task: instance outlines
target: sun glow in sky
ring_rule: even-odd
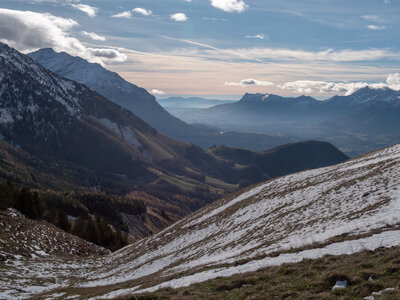
[[[29,52],[40,48],[51,47],[58,51],[64,51],[104,65],[109,69],[117,72],[127,80],[163,95],[239,95],[249,92],[275,93],[283,95],[307,94],[319,97],[326,97],[333,94],[345,94],[365,85],[398,87],[400,80],[398,73],[400,69],[400,0],[306,0],[162,0],[112,0],[0,0],[0,41],[5,42],[23,52]]]

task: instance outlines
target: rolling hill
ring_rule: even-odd
[[[239,165],[244,166],[251,166],[259,168],[268,178],[272,178],[301,171],[310,168],[316,168],[341,163],[349,158],[328,142],[308,141],[296,143],[283,145],[263,152],[255,152],[243,149],[221,146],[210,148],[208,152],[220,158],[234,162]],[[329,156],[329,163],[327,159]]]

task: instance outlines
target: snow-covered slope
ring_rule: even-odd
[[[106,257],[85,262],[79,272],[74,271],[42,261],[26,262],[25,273],[29,280],[14,283],[18,289],[29,289],[29,285],[39,278],[37,267],[61,278],[58,288],[69,287],[74,294],[86,297],[112,298],[120,295],[155,290],[162,287],[179,287],[221,276],[229,276],[242,272],[254,271],[260,268],[291,262],[298,262],[305,258],[317,258],[327,254],[337,255],[354,253],[362,250],[383,247],[400,246],[400,213],[400,144],[376,151],[336,166],[307,171],[278,178],[229,196],[195,213],[154,236],[122,249]],[[65,266],[69,263],[76,266],[79,262],[64,262]],[[40,278],[43,285],[51,284]],[[49,288],[53,294],[58,290]],[[19,268],[15,266],[8,265],[9,268]],[[19,295],[16,290],[13,295]],[[5,289],[3,284],[0,289]]]
[[[113,89],[117,89],[124,92],[132,93],[132,96],[146,96],[152,99],[152,97],[146,90],[126,81],[117,74],[104,68],[99,64],[95,63],[91,63],[79,57],[75,57],[63,52],[58,53],[50,48],[45,48],[29,54],[31,58],[55,73],[61,75],[66,78],[76,81],[90,87],[95,91],[101,87],[105,90],[106,88]],[[136,99],[132,99],[133,102]]]

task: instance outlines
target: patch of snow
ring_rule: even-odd
[[[175,279],[168,281],[150,288],[135,291],[134,293],[138,293],[152,292],[162,288],[176,288],[185,287],[195,283],[202,282],[219,277],[227,277],[238,274],[255,271],[266,267],[277,266],[288,263],[295,263],[300,262],[305,259],[315,259],[320,258],[326,255],[332,255],[336,256],[343,255],[347,255],[366,250],[374,250],[383,247],[389,248],[396,246],[400,246],[400,231],[389,231],[366,238],[332,244],[322,248],[312,249],[294,253],[282,254],[276,257],[269,257],[259,260],[251,261],[243,265],[225,268],[214,269]],[[119,294],[114,293],[115,296],[119,296],[126,295],[126,290],[119,290]],[[129,294],[131,292],[129,288]]]
[[[142,146],[138,139],[136,132],[131,128],[127,126],[121,128],[122,138],[123,136],[124,140],[136,148],[140,148]]]
[[[332,286],[332,291],[341,290],[339,289],[344,289],[346,288],[348,283],[347,284],[347,280],[343,280],[345,281],[337,281],[333,287]]]
[[[139,148],[142,146],[138,139],[136,132],[131,128],[128,126],[120,126],[116,123],[111,121],[111,120],[104,118],[102,118],[97,120],[114,132],[116,133],[123,138],[123,140],[130,144],[135,148]]]
[[[0,124],[12,124],[14,121],[10,112],[10,111],[5,108],[0,108]]]
[[[365,297],[362,299],[367,300],[375,300],[375,296],[380,296],[384,293],[387,292],[394,291],[398,288],[387,288],[378,292],[372,292],[372,295],[370,296]]]

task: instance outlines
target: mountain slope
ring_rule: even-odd
[[[0,212],[0,223],[3,229],[0,233],[0,262],[17,257],[21,257],[33,258],[39,256],[70,257],[69,258],[80,256],[87,257],[95,255],[103,255],[111,253],[106,249],[92,244],[66,232],[45,221],[31,220],[22,215],[17,211],[11,209]],[[20,239],[18,236],[24,236]]]
[[[23,281],[13,280],[15,288],[12,295],[18,295],[18,289],[30,290],[30,286],[40,281],[47,295],[61,291],[87,298],[97,296],[103,299],[134,293],[150,292],[165,287],[181,287],[214,278],[231,276],[235,274],[253,271],[270,266],[299,262],[305,259],[316,259],[328,254],[333,255],[348,254],[385,247],[400,246],[400,216],[397,209],[400,203],[400,146],[396,145],[389,148],[379,150],[335,166],[317,169],[280,177],[251,188],[226,197],[196,212],[154,236],[131,245],[103,258],[85,261],[80,267],[80,271],[68,270],[66,266],[72,262],[58,262],[57,267],[50,261],[42,260],[24,261],[26,273]],[[52,286],[50,279],[44,279],[38,269],[60,278],[58,286]],[[19,271],[18,265],[11,262],[6,263],[12,275]],[[4,293],[4,282],[0,283],[1,289]]]
[[[208,148],[214,145],[226,145],[249,148],[256,151],[268,149],[281,144],[296,141],[286,137],[273,135],[271,136],[259,134],[257,135],[251,135],[241,132],[226,133],[221,131],[208,128],[201,128],[190,125],[173,116],[169,113],[156,101],[155,97],[150,94],[144,89],[137,86],[126,81],[116,73],[109,71],[97,64],[90,63],[79,57],[74,57],[64,52],[58,53],[50,49],[42,49],[29,54],[30,57],[48,69],[62,76],[86,85],[106,98],[129,110],[149,124],[160,132],[180,141],[193,143],[204,148]]]
[[[198,185],[208,188],[208,184],[197,181],[198,173],[211,176],[221,176],[222,171],[213,157],[205,153],[199,147],[176,141],[161,134],[129,111],[124,109],[81,84],[61,77],[49,71],[25,56],[3,44],[0,44],[1,87],[0,104],[0,131],[4,140],[13,143],[41,160],[67,162],[86,168],[101,176],[118,181],[132,181],[139,184],[149,184],[158,181],[161,175],[170,181],[175,178],[177,181],[189,183],[193,186]],[[186,168],[191,171],[182,172]]]
[[[79,57],[73,57],[64,52],[57,53],[48,47],[29,54],[30,57],[52,71],[64,77],[81,83],[132,112],[161,132],[169,136],[175,137],[183,135],[194,130],[191,126],[171,115],[160,106],[153,95],[149,93],[144,89],[139,87],[124,80],[116,73],[106,70],[98,64],[90,63]]]

